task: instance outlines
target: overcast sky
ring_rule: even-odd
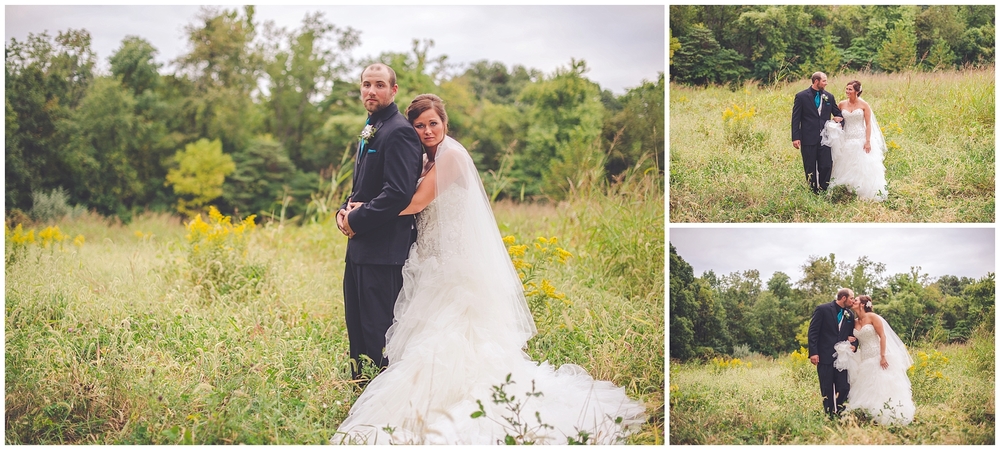
[[[509,68],[519,65],[540,70],[549,76],[557,67],[568,67],[571,58],[585,60],[590,70],[585,76],[605,89],[621,94],[646,80],[655,82],[659,72],[665,71],[665,9],[663,5],[618,6],[356,6],[256,6],[256,22],[272,20],[279,26],[290,30],[298,28],[307,12],[324,11],[327,21],[340,28],[352,27],[360,32],[361,45],[352,53],[355,58],[374,57],[385,51],[410,53],[413,39],[435,41],[428,56],[448,55],[448,62],[466,64],[481,60],[502,62]],[[183,27],[196,21],[201,6],[9,6],[5,6],[5,41],[26,39],[29,33],[48,31],[51,36],[68,29],[85,29],[92,35],[92,45],[102,68],[108,68],[107,60],[127,35],[140,35],[160,51],[156,61],[166,64],[188,50]]]
[[[810,256],[824,257],[834,252],[836,260],[855,264],[861,255],[886,265],[885,275],[909,273],[910,267],[917,266],[933,280],[943,275],[964,276],[977,279],[995,271],[995,233],[993,228],[898,228],[809,225],[805,227],[787,228],[675,228],[669,229],[669,240],[681,257],[693,267],[695,277],[711,269],[719,276],[752,269],[759,269],[762,282],[766,283],[777,270],[786,273],[795,284],[803,277],[802,267]]]

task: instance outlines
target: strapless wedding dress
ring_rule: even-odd
[[[845,411],[856,409],[865,410],[878,422],[884,425],[892,424],[907,425],[914,419],[915,405],[912,399],[911,383],[907,375],[911,360],[908,355],[899,355],[899,346],[887,345],[886,357],[889,367],[882,370],[880,352],[880,339],[873,325],[867,323],[854,333],[859,343],[857,352],[853,352],[849,343],[845,341],[835,344],[836,356],[835,367],[840,370],[847,370],[850,387]],[[883,320],[884,332],[892,332]]]
[[[831,121],[827,123],[824,133],[829,136],[833,164],[830,186],[846,185],[860,198],[865,200],[882,201],[887,198],[887,182],[885,177],[884,156],[884,141],[879,130],[873,130],[871,142],[871,151],[866,154],[864,147],[866,136],[866,127],[863,110],[843,111],[843,128]]]
[[[387,335],[388,368],[369,383],[331,440],[335,443],[401,444],[503,444],[507,435],[518,436],[504,417],[517,419],[531,430],[523,439],[541,444],[567,444],[569,436],[579,440],[579,430],[589,433],[589,443],[605,444],[620,443],[630,433],[637,430],[645,420],[644,405],[627,397],[623,388],[606,381],[595,381],[581,366],[568,364],[557,367],[532,361],[522,349],[536,329],[524,302],[520,281],[507,254],[477,173],[467,154],[459,154],[467,167],[461,180],[442,190],[417,218],[418,237],[403,268],[404,284],[394,309],[395,320]],[[494,403],[495,386],[514,398],[508,403]],[[448,168],[440,147],[437,165],[439,183]],[[482,406],[485,416],[472,417]],[[516,416],[508,407],[522,408]],[[451,149],[458,144],[448,140]]]

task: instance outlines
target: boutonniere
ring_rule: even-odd
[[[365,140],[369,140],[374,137],[377,130],[373,125],[370,124],[365,126],[365,127],[360,134],[360,138]]]
[[[824,102],[828,102],[829,100],[827,94],[823,93],[821,96],[821,97]]]

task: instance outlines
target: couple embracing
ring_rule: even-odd
[[[858,409],[866,412],[877,422],[884,425],[892,424],[907,425],[913,420],[915,409],[907,370],[913,364],[905,346],[882,317],[872,312],[872,300],[867,294],[855,298],[853,290],[844,288],[838,291],[836,301],[816,306],[808,330],[809,359],[817,368],[824,410],[831,418],[840,416],[842,412]]]
[[[394,102],[397,89],[395,71],[383,64],[372,64],[361,73],[361,98],[369,115],[358,149],[352,193],[337,215],[338,228],[349,237],[344,278],[344,298],[353,378],[361,380],[364,364],[381,371],[366,387],[331,440],[335,443],[497,444],[509,433],[501,417],[510,414],[506,404],[493,403],[493,387],[512,380],[507,389],[522,405],[521,416],[534,423],[536,417],[548,425],[525,437],[537,443],[567,443],[567,437],[576,437],[579,430],[587,430],[595,443],[613,443],[636,429],[644,419],[644,405],[625,396],[624,389],[606,381],[595,381],[583,368],[569,363],[558,368],[531,361],[523,349],[536,330],[521,283],[503,243],[486,194],[469,152],[447,133],[448,117],[442,100],[433,94],[418,95],[402,115]],[[534,388],[541,396],[521,396]]]
[[[866,101],[861,99],[863,85],[858,81],[850,81],[845,88],[846,100],[837,103],[833,94],[825,90],[828,76],[820,71],[812,74],[810,87],[796,94],[794,99],[791,122],[792,146],[800,150],[807,181],[813,193],[825,192],[830,186],[845,185],[862,200],[882,201],[887,198],[887,185],[883,161],[887,146],[871,107]]]

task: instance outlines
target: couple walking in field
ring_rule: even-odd
[[[851,289],[839,289],[835,301],[819,305],[814,311],[808,329],[809,359],[817,368],[824,410],[831,417],[839,417],[843,411],[864,410],[877,422],[884,425],[907,425],[913,420],[915,409],[907,371],[913,362],[905,346],[886,321],[880,316],[872,312],[872,299],[866,295],[856,297]]]
[[[384,64],[372,64],[361,73],[361,99],[369,115],[358,149],[351,195],[337,215],[338,228],[349,237],[344,278],[344,298],[353,376],[361,382],[366,364],[380,373],[368,383],[331,440],[335,443],[497,444],[513,431],[500,418],[510,414],[507,404],[494,403],[493,387],[513,382],[507,389],[521,406],[520,416],[534,425],[536,418],[548,425],[523,438],[539,443],[563,443],[585,430],[593,443],[614,443],[637,428],[644,420],[644,405],[625,396],[624,389],[606,381],[595,381],[583,368],[569,363],[558,368],[532,361],[523,349],[536,330],[520,281],[503,243],[487,195],[468,151],[448,134],[448,117],[441,99],[431,94],[418,95],[401,115],[394,101],[398,88],[394,71]],[[521,397],[529,389],[542,395]]]
[[[812,85],[795,95],[791,121],[792,145],[801,152],[807,182],[814,193],[825,192],[830,186],[845,185],[863,200],[882,201],[888,197],[883,161],[887,146],[870,105],[861,98],[862,86],[859,81],[850,81],[845,88],[847,99],[837,103],[833,94],[825,90],[827,83],[827,75],[817,71],[811,78]]]

